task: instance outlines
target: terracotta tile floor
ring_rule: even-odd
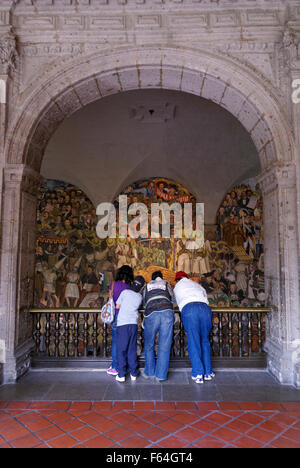
[[[97,448],[197,448],[205,447],[214,448],[300,448],[300,402],[251,402],[231,401],[209,402],[159,401],[155,402],[141,401],[0,401],[0,448],[69,448],[74,447]]]

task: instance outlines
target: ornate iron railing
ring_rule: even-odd
[[[34,319],[34,330],[33,334],[36,348],[35,357],[45,357],[57,360],[65,359],[70,360],[80,360],[88,357],[105,360],[111,356],[111,338],[110,327],[102,323],[99,309],[84,308],[68,309],[64,308],[50,309],[38,309],[34,308],[30,311]],[[248,308],[212,307],[213,315],[213,324],[211,335],[212,356],[219,358],[247,358],[263,354],[263,347],[265,340],[265,319],[270,309],[264,307]],[[188,358],[187,339],[180,317],[179,309],[175,309],[175,321],[171,360],[182,360]],[[138,356],[143,360],[143,339],[142,312],[139,317]]]

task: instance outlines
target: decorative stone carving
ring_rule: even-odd
[[[296,174],[294,162],[289,164],[275,164],[262,173],[258,178],[259,183],[262,191],[264,195],[269,193],[277,189],[277,187],[286,188],[296,188]]]
[[[42,180],[42,176],[26,166],[21,166],[17,165],[12,167],[5,170],[5,183],[6,187],[8,187],[12,189],[16,189],[20,187],[22,191],[31,195],[36,196],[39,190]]]
[[[20,3],[25,7],[35,6],[41,8],[45,6],[49,7],[49,6],[74,5],[84,6],[97,5],[109,5],[110,7],[114,5],[141,5],[164,4],[168,5],[173,4],[191,5],[198,4],[202,5],[206,7],[212,6],[216,7],[225,5],[227,6],[236,5],[241,7],[247,5],[256,6],[261,6],[265,4],[273,4],[278,5],[278,0],[21,0]]]
[[[14,35],[10,34],[0,37],[0,69],[2,72],[2,74],[9,74],[10,71],[15,71],[16,69],[17,59],[18,55],[16,47],[16,39]]]
[[[45,44],[27,45],[23,46],[21,51],[24,56],[31,57],[40,56],[38,57],[45,56],[51,56],[70,55],[74,56],[75,55],[83,52],[84,49],[82,44],[58,44],[49,43]]]

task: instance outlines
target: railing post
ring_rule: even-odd
[[[79,336],[79,322],[78,324],[79,319],[79,315],[78,313],[74,313],[74,353],[75,357],[78,357]]]
[[[241,314],[238,314],[238,334],[239,352],[239,356],[242,357],[242,327]]]
[[[103,326],[103,355],[105,359],[107,356],[107,324],[104,323]]]
[[[262,341],[261,324],[261,314],[259,311],[257,315],[258,317],[258,338],[259,352],[263,351],[262,350]]]
[[[229,357],[232,357],[233,351],[233,342],[232,325],[232,314],[229,313],[228,316],[228,330],[229,348]]]
[[[41,328],[41,314],[39,313],[37,314],[36,325],[36,333],[35,337],[36,349],[38,353],[40,352],[41,334],[40,332]]]
[[[219,337],[218,335],[219,349],[219,356],[222,357],[223,357],[223,330],[222,317],[222,313],[218,313],[218,322],[219,320],[218,327],[218,331]]]
[[[70,314],[68,313],[66,313],[65,318],[65,353],[65,357],[68,357],[69,355],[69,318]]]
[[[252,353],[252,318],[250,313],[247,314],[248,318],[248,355],[251,355]]]
[[[97,355],[97,313],[93,313],[93,356],[96,357]]]
[[[50,317],[51,317],[49,313],[46,313],[46,317],[45,332],[45,343],[46,353],[48,357],[50,353],[49,347],[50,349]]]
[[[83,314],[84,318],[84,356],[87,357],[88,351],[88,314],[86,313]]]
[[[56,314],[55,315],[55,357],[58,358],[59,356],[59,343],[60,325],[60,314],[58,313]]]
[[[180,315],[180,357],[183,358],[185,357],[185,334],[183,324]]]

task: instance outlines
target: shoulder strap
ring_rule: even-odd
[[[109,298],[112,298],[113,300],[113,295],[114,289],[115,281],[113,281],[110,292]]]

